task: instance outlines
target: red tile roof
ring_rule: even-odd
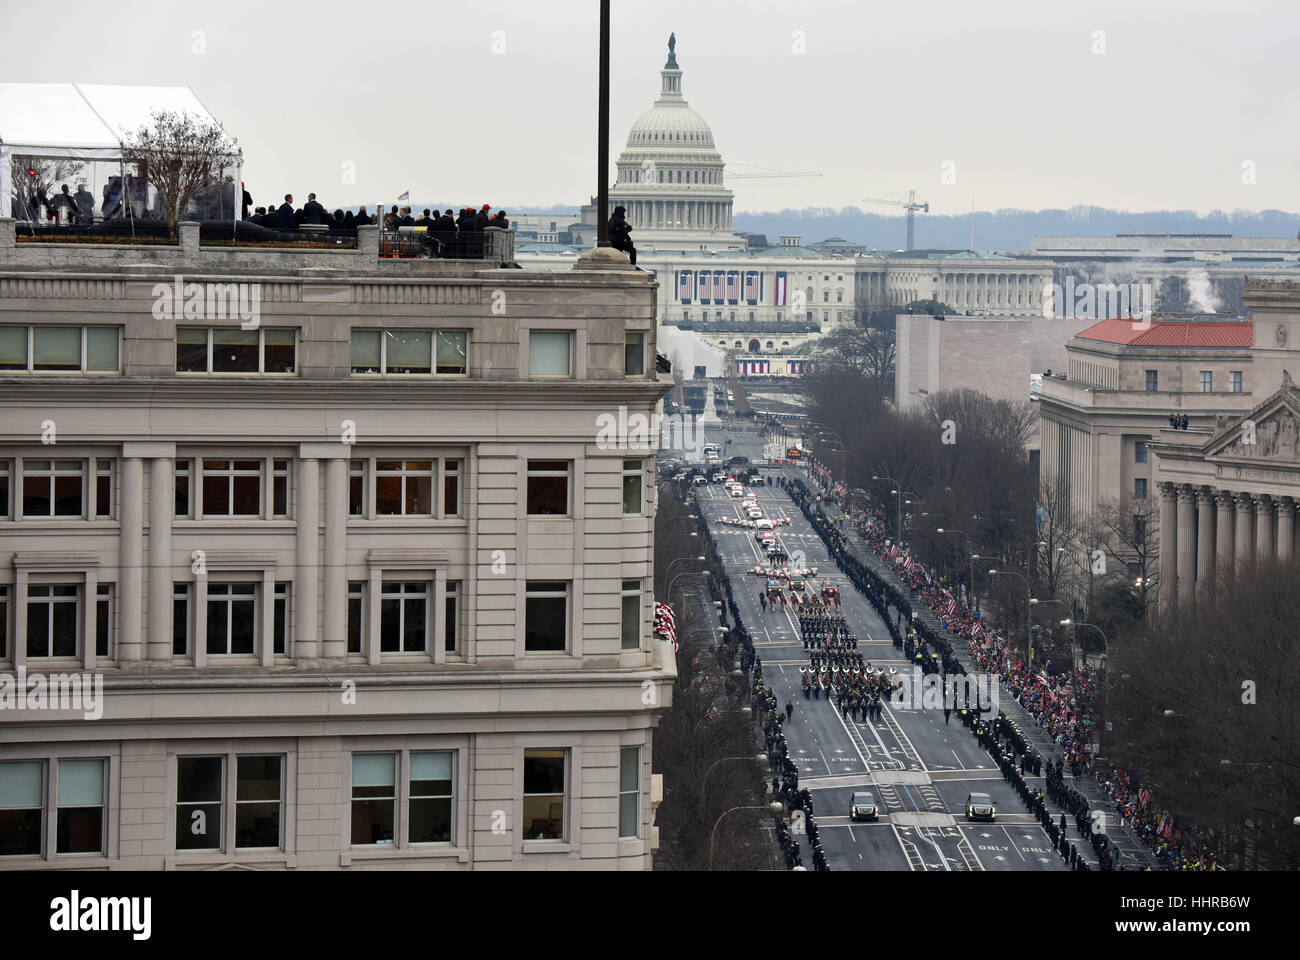
[[[1076,334],[1076,338],[1124,345],[1217,348],[1249,348],[1253,343],[1253,320],[1208,321],[1153,320],[1148,324],[1128,319],[1112,318],[1103,320]]]

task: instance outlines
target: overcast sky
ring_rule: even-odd
[[[1296,209],[1300,170],[1300,91],[1295,62],[1300,3],[1259,0],[1168,0],[856,2],[831,0],[614,0],[611,162],[624,146],[629,126],[656,99],[669,31],[675,31],[685,97],[710,125],[726,162],[823,174],[817,178],[733,181],[738,211],[847,206],[911,188],[937,212],[1093,204],[1124,209]],[[0,0],[1,80],[190,86],[245,150],[245,179],[256,202],[313,190],[327,206],[388,201],[409,188],[413,200],[501,207],[581,202],[595,192],[597,0],[374,0],[364,3],[329,0],[227,0],[217,3],[62,0],[57,5]]]

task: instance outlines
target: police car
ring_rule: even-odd
[[[867,792],[857,792],[852,795],[850,806],[850,820],[855,821],[859,820],[878,821],[878,810],[874,794]]]
[[[980,821],[995,822],[995,803],[987,793],[969,793],[966,803],[965,812],[967,821]]]

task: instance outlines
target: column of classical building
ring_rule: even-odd
[[[1203,605],[1209,601],[1213,594],[1216,543],[1215,539],[1214,492],[1209,486],[1203,486],[1195,491],[1198,510],[1197,519],[1196,558],[1196,598],[1198,604]]]
[[[1177,570],[1176,590],[1177,599],[1180,604],[1187,604],[1192,600],[1195,580],[1195,553],[1196,547],[1195,524],[1195,493],[1189,485],[1180,485],[1177,491]]]
[[[1233,496],[1230,491],[1216,490],[1214,493],[1217,506],[1217,519],[1215,537],[1217,576],[1225,580],[1231,576],[1234,555],[1233,542]]]
[[[1279,561],[1286,562],[1292,558],[1295,538],[1295,501],[1290,497],[1284,497],[1279,499],[1277,506],[1278,524],[1277,557]]]
[[[1160,486],[1160,545],[1161,571],[1159,587],[1159,602],[1161,611],[1168,611],[1173,608],[1176,591],[1177,578],[1175,565],[1170,563],[1170,559],[1177,556],[1178,530],[1176,520],[1176,495],[1173,483],[1164,482]]]
[[[155,661],[169,661],[173,655],[172,638],[172,607],[173,573],[171,567],[172,528],[175,509],[175,445],[167,444],[150,459],[149,504],[149,601],[147,609],[147,659]]]
[[[326,461],[325,494],[325,536],[324,540],[325,590],[323,613],[324,634],[323,651],[326,659],[342,659],[346,657],[347,622],[346,527],[349,514],[348,477],[349,462],[346,445],[339,445],[340,451],[333,452]]]
[[[321,655],[317,632],[319,541],[320,495],[319,460],[314,457],[304,456],[301,451],[296,466],[297,477],[296,534],[296,566],[293,587],[294,627],[292,655],[297,659],[316,659]]]
[[[1273,499],[1267,495],[1260,495],[1255,497],[1256,511],[1256,532],[1255,545],[1257,561],[1267,561],[1273,558],[1274,553],[1273,532]]]
[[[1236,510],[1235,531],[1235,546],[1234,550],[1236,571],[1239,575],[1248,567],[1251,557],[1253,509],[1252,499],[1248,494],[1238,493],[1235,497]]]
[[[145,653],[141,643],[143,620],[142,616],[143,530],[143,460],[136,450],[126,445],[123,452],[120,495],[120,520],[119,587],[120,591],[119,612],[119,660],[133,661],[142,659]]]

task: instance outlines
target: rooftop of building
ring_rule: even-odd
[[[1149,323],[1123,318],[1109,318],[1100,321],[1075,335],[1077,339],[1131,346],[1193,348],[1250,348],[1253,343],[1253,322],[1247,319],[1215,320],[1152,319]]]

